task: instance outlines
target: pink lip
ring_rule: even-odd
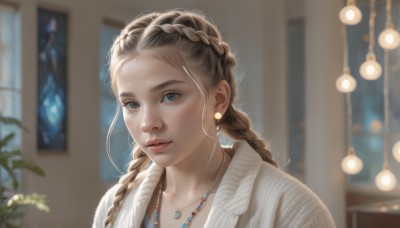
[[[147,142],[146,145],[147,148],[154,153],[159,153],[161,152],[173,142],[171,141],[163,141],[151,140]]]

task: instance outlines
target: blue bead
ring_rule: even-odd
[[[184,223],[181,228],[187,228],[187,227],[186,223]]]
[[[153,219],[156,221],[158,221],[158,211],[155,211],[153,215]]]

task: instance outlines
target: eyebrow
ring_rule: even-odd
[[[169,80],[151,88],[150,89],[151,92],[155,92],[156,91],[161,90],[171,85],[176,84],[180,84],[185,83],[184,81],[176,80]],[[129,92],[124,92],[119,94],[119,97],[129,97],[136,96],[133,93]]]

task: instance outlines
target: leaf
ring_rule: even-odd
[[[0,148],[1,148],[7,145],[11,139],[12,140],[15,136],[15,133],[11,133],[5,136],[5,137],[0,140]]]
[[[11,160],[15,157],[15,158],[19,158],[21,155],[20,151],[18,150],[14,150],[10,151],[1,151],[0,154],[0,160],[8,161]]]
[[[12,179],[13,184],[13,188],[16,190],[18,187],[18,182],[16,177],[13,171],[13,168],[9,166],[8,162],[5,160],[0,160],[0,164],[4,169],[5,170],[6,170],[8,174]]]
[[[18,119],[10,117],[7,117],[0,115],[0,123],[1,123],[9,125],[16,126],[23,130],[28,131],[28,129],[24,126],[23,125]]]
[[[50,212],[49,208],[46,204],[46,197],[47,196],[34,193],[32,194],[26,195],[20,194],[16,194],[11,198],[8,201],[6,206],[10,208],[17,207],[24,205],[31,205],[35,206],[40,210],[46,212]]]
[[[31,171],[36,174],[41,176],[45,176],[45,174],[43,170],[38,166],[31,162],[26,161],[21,159],[22,160],[15,160],[11,163],[13,163],[13,167],[14,169],[18,169],[23,168]]]
[[[6,224],[6,228],[21,228],[21,226],[19,226],[12,224],[8,222]]]

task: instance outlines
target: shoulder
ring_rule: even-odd
[[[96,210],[93,223],[92,228],[99,228],[103,227],[103,222],[105,219],[106,218],[108,209],[111,207],[114,195],[117,190],[118,186],[118,184],[116,184],[105,193],[101,199],[99,204]]]
[[[273,227],[334,227],[334,222],[327,208],[315,193],[302,183],[293,177],[279,169],[267,163],[262,162],[255,182],[254,197],[259,202],[264,202],[267,206],[264,212],[275,218],[276,223]]]

